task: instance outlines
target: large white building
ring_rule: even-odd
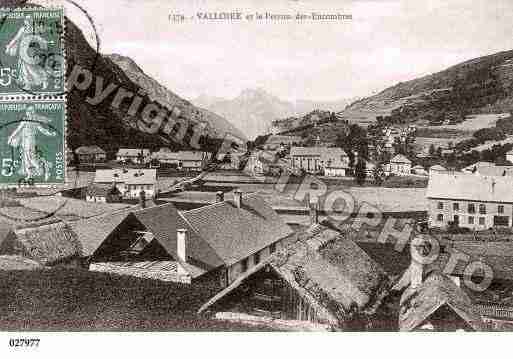
[[[94,183],[101,184],[114,185],[120,192],[123,198],[134,199],[139,198],[141,192],[144,191],[147,199],[155,196],[156,192],[157,178],[156,173],[156,169],[97,169],[95,176]]]
[[[290,154],[291,167],[301,169],[309,173],[323,173],[327,176],[345,176],[349,167],[349,157],[343,149],[336,147],[292,147]]]
[[[457,223],[459,226],[477,230],[482,230],[494,227],[511,227],[513,214],[513,178],[508,176],[487,176],[458,172],[431,172],[427,190],[429,221],[430,227],[445,227],[452,223]]]

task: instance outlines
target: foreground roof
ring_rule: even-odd
[[[176,235],[178,229],[188,229],[188,239],[186,243],[186,248],[187,256],[203,264],[208,269],[216,268],[224,264],[222,260],[213,248],[209,245],[208,241],[199,234],[194,227],[190,225],[176,209],[171,203],[140,210],[133,213],[136,218],[152,233],[160,244],[173,258],[177,259],[177,255],[176,248],[177,248]]]
[[[513,178],[509,177],[482,176],[477,174],[473,174],[458,172],[450,172],[436,173],[430,175],[428,184],[427,193],[427,198],[446,198],[462,200],[490,202],[513,203]]]
[[[257,194],[243,196],[241,208],[237,208],[233,202],[229,201],[222,202],[181,213],[190,226],[206,241],[224,263],[231,265],[268,246],[292,234],[291,229],[262,197]]]
[[[251,269],[245,274],[210,300],[200,308],[200,313],[235,289],[254,273],[267,266],[271,268],[291,286],[304,299],[317,310],[323,319],[335,325],[356,312],[366,313],[370,314],[374,312],[387,292],[388,279],[383,269],[352,241],[344,238],[340,233],[321,226],[313,226],[300,237],[298,241],[279,251]]]
[[[440,274],[432,274],[426,278],[424,282],[418,287],[414,289],[408,287],[401,297],[401,307],[399,315],[399,326],[401,331],[412,331],[421,325],[438,309],[444,305],[448,306],[464,320],[469,326],[475,330],[485,330],[486,327],[481,316],[476,312],[468,295],[451,280],[447,276]]]
[[[69,225],[63,222],[59,222],[51,224],[35,227],[16,230],[6,238],[0,247],[0,254],[18,254],[34,260],[44,265],[48,265],[81,255],[80,245],[77,237]]]

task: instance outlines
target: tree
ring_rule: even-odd
[[[355,167],[355,178],[357,183],[361,186],[365,182],[366,176],[366,165],[365,160],[361,157],[359,157]]]

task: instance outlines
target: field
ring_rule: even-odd
[[[57,268],[39,271],[0,271],[0,330],[56,331],[70,330],[91,331],[99,330],[144,331],[150,330],[167,331],[237,331],[262,330],[267,328],[241,325],[198,317],[195,312],[205,301],[216,293],[219,289],[212,286],[194,284],[189,286],[92,272],[81,270]]]

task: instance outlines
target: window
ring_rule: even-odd
[[[258,252],[254,254],[254,263],[256,266],[259,262],[260,264],[260,252]]]
[[[459,203],[453,203],[453,210],[455,211],[459,211]]]
[[[468,205],[468,212],[471,213],[475,213],[475,204],[471,204],[473,203],[469,204]]]
[[[474,217],[470,216],[468,218],[468,224],[472,224],[473,226],[474,222]]]
[[[486,205],[482,204],[480,204],[479,207],[479,213],[482,214],[486,214]]]
[[[455,224],[459,224],[459,217],[458,215],[454,215],[453,218],[453,220]]]
[[[443,214],[438,214],[437,216],[437,220],[438,222],[442,222],[443,220]]]
[[[443,202],[438,202],[438,209],[443,209],[444,207],[444,206]]]
[[[276,250],[276,243],[272,243],[269,248],[270,250],[270,252],[271,254],[275,252]]]
[[[246,258],[241,261],[241,272],[246,272],[248,269],[248,258]]]
[[[485,225],[485,219],[484,217],[480,217],[479,220],[479,225]]]
[[[499,214],[503,214],[504,212],[504,205],[498,205],[498,212]]]

